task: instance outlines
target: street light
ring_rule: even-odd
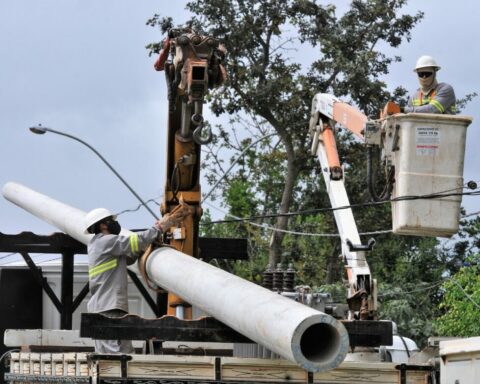
[[[86,146],[96,154],[108,167],[122,182],[129,190],[138,200],[149,212],[156,220],[159,220],[157,216],[148,206],[142,199],[133,189],[121,176],[110,164],[97,150],[90,145],[84,141],[72,135],[59,131],[50,128],[44,127],[39,124],[38,126],[30,127],[30,131],[36,134],[45,134],[46,132],[50,132],[73,139],[73,140],[77,141]]]

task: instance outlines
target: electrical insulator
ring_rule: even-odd
[[[293,264],[290,263],[288,266],[288,269],[284,272],[283,289],[284,292],[292,292],[294,291],[295,281],[295,273],[296,273],[293,267]]]
[[[283,277],[284,271],[283,271],[281,263],[277,263],[277,267],[273,273],[273,290],[276,291],[281,292],[283,288]]]
[[[263,273],[263,287],[267,289],[272,290],[273,288],[273,271],[270,264],[268,264],[264,272]]]

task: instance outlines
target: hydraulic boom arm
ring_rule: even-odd
[[[341,208],[350,206],[343,178],[343,171],[341,167],[336,145],[334,131],[336,122],[350,130],[358,137],[363,140],[362,132],[367,121],[367,117],[354,108],[331,95],[325,94],[317,94],[313,100],[309,130],[313,140],[311,151],[318,159],[321,165],[323,175],[332,207],[335,208],[334,215],[341,239],[342,255],[345,265],[345,273],[349,283],[347,300],[350,308],[349,318],[370,319],[375,319],[377,311],[377,302],[376,281],[372,279],[371,274],[365,255],[373,247],[374,239],[370,240],[367,245],[362,245],[353,214],[351,208]]]
[[[198,223],[201,217],[200,161],[201,145],[209,143],[212,139],[211,129],[204,124],[202,112],[206,94],[209,90],[222,84],[226,78],[226,72],[222,62],[225,52],[218,40],[212,37],[198,34],[189,28],[171,28],[163,44],[163,48],[154,67],[158,71],[164,71],[167,80],[169,110],[166,167],[167,181],[165,187],[164,199],[161,208],[162,214],[170,212],[178,205],[180,196],[195,209],[195,215],[184,220],[181,227],[171,229],[167,236],[167,242],[176,249],[190,255],[198,257]],[[175,315],[181,318],[191,318],[191,307],[180,298],[169,292],[168,303],[168,314]]]

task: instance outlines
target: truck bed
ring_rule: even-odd
[[[5,374],[5,381],[13,383],[97,383],[133,383],[137,384],[172,383],[231,383],[320,383],[419,384],[427,383],[432,367],[428,365],[409,365],[383,362],[345,361],[337,368],[331,371],[322,373],[310,373],[294,364],[284,360],[254,359],[250,358],[198,356],[152,355],[103,355],[83,353],[41,353],[21,352],[11,354],[10,372]]]

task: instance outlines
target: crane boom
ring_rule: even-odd
[[[356,109],[329,94],[317,94],[314,98],[312,104],[312,111],[309,129],[313,138],[311,153],[317,157],[320,163],[331,205],[334,210],[334,215],[341,241],[342,255],[345,265],[345,273],[348,280],[348,300],[350,311],[349,317],[364,319],[376,318],[377,304],[376,282],[372,279],[370,270],[366,258],[366,252],[372,248],[374,241],[370,240],[368,245],[362,245],[354,217],[351,208],[343,208],[350,205],[344,182],[343,173],[340,163],[335,142],[334,129],[337,122],[349,129],[358,137],[363,139],[362,131],[368,118]]]
[[[178,206],[180,195],[194,210],[195,214],[185,219],[180,227],[169,230],[167,242],[176,249],[192,256],[198,256],[198,224],[202,215],[201,202],[200,169],[201,145],[209,143],[212,139],[211,129],[204,124],[202,110],[208,90],[220,86],[226,78],[226,72],[222,62],[224,50],[219,41],[213,37],[195,33],[191,28],[171,28],[163,44],[163,48],[154,66],[157,71],[164,71],[167,83],[169,111],[167,132],[166,169],[167,178],[163,202],[161,208],[162,214],[170,212]],[[169,291],[167,313],[188,319],[192,318],[191,305]]]

